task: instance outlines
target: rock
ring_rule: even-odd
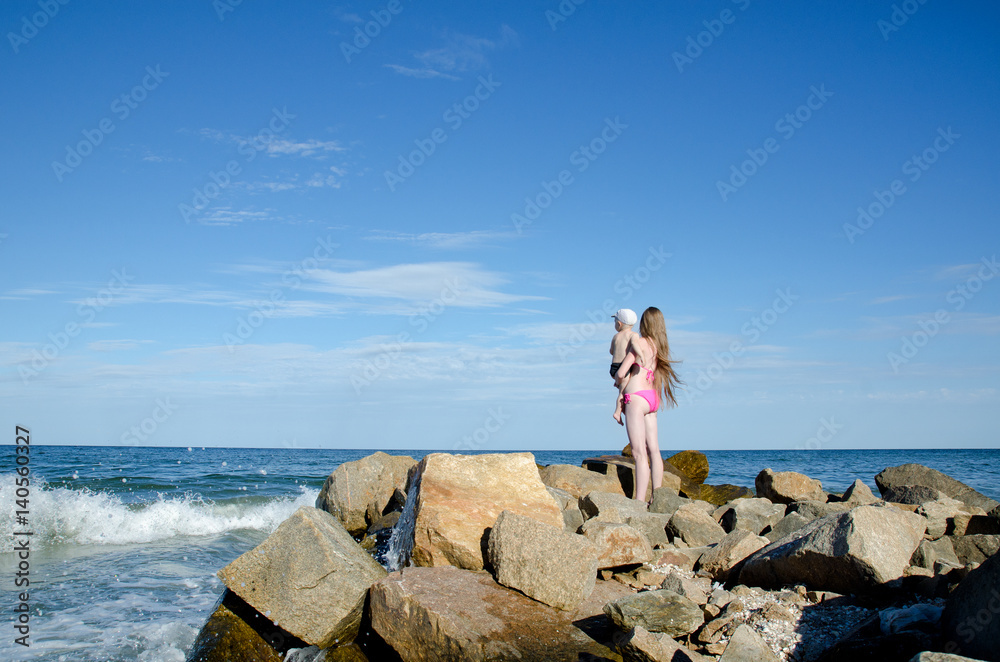
[[[588,458],[583,461],[584,469],[617,477],[625,495],[631,497],[634,491],[634,459],[630,456],[623,456],[606,455],[592,458]],[[671,465],[665,464],[662,487],[672,489],[676,494],[682,490],[682,486],[686,486],[686,493],[693,493],[696,497],[700,489],[699,485],[691,481],[678,470]],[[651,498],[652,488],[651,482],[643,501],[647,501]]]
[[[238,606],[232,605],[234,595],[227,591],[217,608],[209,618],[198,634],[186,658],[187,662],[230,662],[234,660],[257,660],[261,662],[282,662],[282,654],[264,637],[269,635],[273,638],[284,633],[247,605],[243,611],[248,611],[258,617],[258,627],[263,626],[280,632],[259,632],[232,609],[240,610]],[[242,603],[239,597],[235,600]]]
[[[701,608],[692,600],[668,590],[661,589],[638,593],[620,598],[605,605],[604,612],[618,628],[627,631],[639,626],[651,632],[662,632],[673,638],[681,637],[697,630],[705,622]]]
[[[764,536],[772,542],[774,542],[792,534],[800,529],[812,520],[797,512],[792,512],[786,515],[767,531],[764,532]]]
[[[471,456],[435,453],[425,456],[417,465],[409,492],[407,503],[390,545],[399,547],[398,557],[394,557],[390,567],[402,567],[409,558],[415,566],[429,567],[449,565],[475,570],[483,569],[488,530],[503,510],[509,510],[561,528],[565,524],[558,504],[541,481],[531,453],[484,454]]]
[[[563,610],[573,610],[589,596],[594,587],[598,568],[597,551],[591,542],[581,536],[510,511],[503,511],[492,528],[489,538],[488,553],[498,583],[518,590],[536,600]]]
[[[941,499],[929,501],[920,505],[914,512],[926,518],[926,537],[932,540],[940,539],[944,534],[955,531],[955,517],[965,512],[966,505],[949,497],[942,497]]]
[[[707,478],[709,473],[709,463],[706,455],[700,451],[686,450],[677,453],[666,459],[664,463],[668,463],[683,473],[689,479],[694,483],[699,484],[703,484]]]
[[[866,505],[875,503],[879,500],[865,483],[858,478],[848,488],[842,496],[842,502],[854,505]]]
[[[707,604],[712,587],[712,582],[706,577],[688,577],[681,573],[674,571],[668,574],[660,583],[659,588],[672,591],[689,599],[700,606]]]
[[[689,545],[695,547],[718,542],[726,535],[724,530],[714,519],[698,506],[692,504],[682,506],[676,510],[672,516],[668,525],[668,530],[674,537],[679,538]]]
[[[937,561],[943,561],[952,566],[961,567],[963,564],[956,555],[951,539],[946,537],[935,540],[922,540],[911,559],[911,564],[916,566],[933,570]]]
[[[685,548],[668,547],[668,548],[654,551],[654,565],[658,566],[673,565],[684,570],[692,570],[695,565],[703,554],[711,548],[706,546],[705,547]]]
[[[316,500],[315,507],[326,511],[338,518],[347,530],[353,535],[364,533],[368,526],[382,515],[392,499],[396,489],[405,490],[408,472],[415,464],[415,459],[405,456],[391,456],[381,451],[361,459],[341,464],[327,478]]]
[[[742,529],[754,534],[759,534],[766,528],[777,524],[785,515],[785,505],[775,504],[764,498],[747,498],[738,500],[728,504],[719,521],[725,531],[730,532],[736,529]]]
[[[742,624],[735,629],[719,662],[779,662],[779,659],[767,645],[757,632],[750,625]]]
[[[659,488],[653,491],[651,503],[649,505],[648,512],[671,515],[681,506],[692,502],[686,497],[680,496],[676,491],[669,488]]]
[[[630,515],[625,518],[625,523],[642,532],[646,537],[652,546],[662,546],[668,543],[666,528],[671,516],[662,514],[643,512],[634,515]]]
[[[857,507],[848,512],[814,520],[789,537],[770,544],[747,559],[740,573],[740,582],[751,586],[778,587],[788,584],[803,584],[812,589],[829,590],[845,593],[859,592],[901,577],[922,537],[922,522],[916,523],[918,517],[887,506],[869,505]]]
[[[578,497],[577,497],[562,489],[546,485],[547,490],[551,496],[555,499],[561,510],[564,511],[569,508],[579,508]]]
[[[717,485],[715,486],[703,484],[697,498],[717,506],[725,504],[738,499],[754,497],[754,492],[746,487],[729,484]]]
[[[1000,521],[991,516],[983,515],[972,515],[966,519],[957,515],[953,518],[955,535],[996,535],[1000,534]],[[960,518],[964,524],[960,533],[958,530]]]
[[[759,473],[755,481],[756,493],[758,497],[766,498],[775,503],[783,503],[787,504],[797,501],[811,500],[826,501],[826,495],[823,491],[820,481],[812,479],[805,475],[793,472],[775,472],[768,468]]]
[[[1000,503],[983,495],[964,484],[938,471],[919,464],[905,464],[900,466],[887,468],[875,476],[876,485],[883,494],[890,487],[905,485],[921,485],[938,490],[946,495],[969,505],[978,507],[988,511],[999,506]]]
[[[579,507],[586,519],[599,518],[610,521],[624,522],[625,517],[635,514],[647,513],[645,502],[635,500],[620,494],[611,494],[604,492],[591,492],[579,499]]]
[[[882,491],[883,499],[890,502],[917,505],[923,504],[930,501],[935,501],[946,497],[947,495],[936,489],[921,485],[899,485],[889,487]]]
[[[967,576],[949,596],[942,619],[944,638],[949,641],[944,648],[946,652],[992,661],[1000,660],[1000,594],[1000,555],[994,554]]]
[[[630,589],[617,582],[598,581],[590,597],[574,611],[563,611],[536,601],[496,583],[490,574],[446,567],[408,567],[387,577],[373,585],[370,594],[372,628],[407,662],[446,660],[557,660],[576,662],[581,659],[615,658],[610,646],[613,629],[601,610],[604,604],[631,593]],[[577,626],[577,622],[588,624],[585,629]]]
[[[597,551],[597,558],[598,568],[609,568],[644,563],[650,561],[653,556],[652,546],[647,538],[639,531],[632,527],[625,524],[589,520],[581,528],[581,532],[593,545]]]
[[[981,661],[962,656],[945,653],[924,651],[918,654],[909,660],[909,662],[981,662]]]
[[[571,509],[567,509],[562,512],[564,525],[564,530],[575,534],[584,523],[585,519],[581,511],[575,507]]]
[[[963,565],[971,563],[982,563],[988,558],[1000,552],[1000,536],[990,535],[971,535],[967,536],[949,536],[956,556]]]
[[[323,648],[352,640],[357,633],[368,588],[372,583],[385,576],[386,571],[356,543],[340,521],[325,511],[302,506],[258,546],[240,556],[216,573],[226,586],[258,611],[304,642]]]
[[[669,637],[660,638],[652,634],[639,625],[628,632],[619,643],[619,649],[625,662],[705,662],[709,659],[693,651],[688,650]]]
[[[728,534],[713,548],[702,556],[700,560],[700,569],[712,575],[715,581],[726,582],[739,564],[752,554],[768,545],[769,540],[742,529],[735,529]]]
[[[617,477],[591,471],[581,467],[557,464],[548,466],[540,470],[540,478],[545,485],[563,490],[575,497],[579,498],[590,492],[605,492],[613,494],[624,495],[620,482]]]
[[[809,521],[837,513],[845,512],[856,506],[854,504],[842,502],[827,502],[815,500],[805,500],[790,503],[786,509],[786,513],[797,513],[803,516]]]

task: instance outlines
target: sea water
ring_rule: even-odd
[[[364,457],[373,451],[336,449],[152,448],[33,446],[31,454],[32,479],[28,520],[31,536],[30,569],[30,649],[16,645],[12,617],[20,589],[13,584],[19,560],[14,549],[16,499],[13,471],[0,473],[0,606],[6,616],[0,620],[0,660],[183,662],[198,632],[224,589],[215,572],[259,543],[301,505],[312,506],[327,475],[342,463]],[[755,475],[766,466],[778,471],[799,471],[821,480],[825,489],[839,493],[859,477],[875,491],[874,475],[884,467],[914,462],[938,469],[1000,501],[1000,450],[911,450],[707,451],[711,469],[708,482],[753,486]],[[619,450],[600,451],[533,451],[538,463],[579,465],[584,458]],[[388,451],[419,459],[430,451]]]

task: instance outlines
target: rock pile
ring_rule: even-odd
[[[674,480],[650,494],[651,505],[630,499],[628,462],[590,459],[581,467],[538,467],[529,453],[468,456],[433,453],[419,461],[379,453],[338,467],[328,479],[315,508],[301,508],[262,543],[218,571],[228,590],[195,642],[188,662],[253,659],[322,662],[341,660],[563,660],[816,661],[979,659],[999,661],[1000,533],[997,503],[941,473],[914,464],[886,469],[876,479],[882,500],[859,480],[840,497],[824,492],[820,482],[798,473],[761,471],[755,491],[717,504],[702,498],[709,467],[703,454],[687,450],[666,461]]]

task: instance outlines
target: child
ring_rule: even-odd
[[[610,350],[612,357],[610,373],[619,391],[613,416],[620,425],[624,425],[621,416],[623,409],[623,398],[622,394],[628,380],[628,376],[619,383],[616,376],[622,362],[625,358],[631,337],[638,334],[632,329],[638,319],[636,313],[630,309],[624,308],[618,310],[614,316],[616,333],[612,340]]]

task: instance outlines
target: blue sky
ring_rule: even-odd
[[[13,0],[2,5],[3,212],[0,216],[0,391],[4,429],[29,426],[37,443],[77,444],[476,449],[613,449],[627,441],[611,417],[614,393],[608,373],[609,309],[659,307],[666,314],[671,347],[688,387],[678,408],[659,416],[661,448],[737,449],[997,447],[1000,279],[996,279],[1000,9],[989,2],[764,3],[748,0],[692,3],[506,2],[285,3],[184,0],[124,8],[108,3]]]

